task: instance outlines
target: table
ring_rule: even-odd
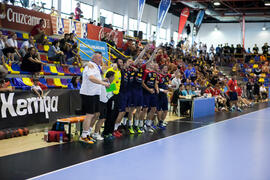
[[[191,119],[198,118],[206,116],[213,115],[215,112],[215,98],[213,97],[209,98],[199,97],[200,98],[186,99],[179,99],[178,102],[178,113],[180,117],[181,115],[180,109],[181,107],[181,102],[191,102]]]

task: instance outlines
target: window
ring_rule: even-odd
[[[130,18],[129,19],[129,31],[133,31],[137,29],[137,20]]]
[[[166,29],[160,28],[160,39],[162,39],[166,40]]]
[[[83,14],[84,17],[82,18],[89,19],[91,18],[92,20],[92,17],[93,7],[89,5],[82,3],[81,4],[81,9],[83,13]]]
[[[155,31],[156,33],[157,27],[153,25],[152,25],[151,31],[151,35],[152,37]]]
[[[123,22],[124,18],[122,15],[117,14],[113,14],[113,26],[119,29],[120,27],[122,30],[123,26]]]
[[[171,40],[170,29],[167,29],[166,40],[168,42],[172,41]]]
[[[104,17],[105,17],[105,23],[108,24],[112,24],[113,20],[113,13],[109,11],[102,9],[100,9],[100,15]]]
[[[176,45],[178,41],[178,32],[174,32],[173,35],[173,39],[175,42]]]
[[[143,39],[147,39],[147,24],[143,22],[141,22],[140,25],[140,31],[144,32],[143,33]]]
[[[70,14],[72,11],[74,13],[72,8],[72,4],[71,0],[64,0],[66,1],[62,1],[61,4],[61,12],[68,14]]]

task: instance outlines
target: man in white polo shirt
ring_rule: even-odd
[[[92,62],[89,62],[88,66],[86,66],[83,72],[82,77],[82,85],[80,90],[82,105],[82,112],[87,115],[83,123],[83,130],[82,134],[80,138],[80,141],[85,143],[92,144],[94,143],[94,141],[90,136],[90,127],[91,121],[95,120],[99,115],[99,111],[101,90],[102,86],[110,87],[110,84],[103,81],[102,80],[102,71],[100,66],[102,62],[102,53],[97,51],[93,54],[92,58]]]

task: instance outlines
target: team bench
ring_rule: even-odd
[[[82,123],[84,120],[86,116],[77,116],[75,117],[71,117],[67,118],[57,119],[57,122],[59,122],[63,123],[68,124],[68,134],[67,134],[70,142],[71,138],[71,124],[76,123],[80,123],[80,135],[82,132]]]

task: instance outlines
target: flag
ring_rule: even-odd
[[[180,35],[181,35],[187,20],[190,12],[189,13],[189,8],[185,7],[181,12],[181,13],[179,21],[178,36],[178,42],[180,39]]]
[[[171,4],[171,0],[161,0],[159,4],[158,10],[158,14],[157,29],[157,40],[159,40],[159,36],[160,28],[161,28],[166,16]]]
[[[145,0],[138,0],[138,12],[137,16],[138,14],[137,21],[137,31],[139,31],[141,19],[142,19],[142,16],[145,3]]]
[[[205,12],[205,10],[200,10],[198,14],[195,22],[193,27],[192,38],[192,46],[193,44],[196,36],[197,36],[201,23],[202,23]]]

